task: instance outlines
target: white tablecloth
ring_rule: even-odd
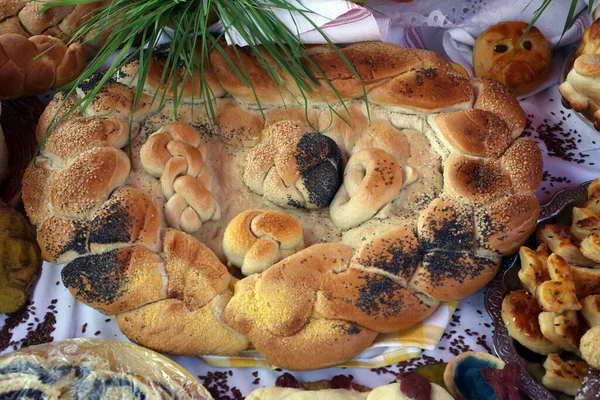
[[[562,107],[556,84],[548,89],[521,102],[530,120],[527,130],[539,143],[544,155],[545,177],[537,193],[541,203],[548,201],[553,194],[560,190],[600,176],[600,133],[593,131],[574,114]],[[7,317],[0,315],[0,348],[3,354],[30,343],[78,337],[127,340],[120,332],[115,321],[76,301],[62,285],[59,268],[45,263],[42,275],[31,291],[31,304],[23,313]],[[352,375],[358,383],[372,387],[388,383],[393,380],[395,374],[418,365],[436,360],[448,361],[456,354],[469,349],[477,351],[491,351],[492,324],[483,306],[484,289],[462,301],[437,350],[427,351],[418,359],[376,370],[332,368],[313,372],[294,373],[300,380],[311,381],[330,378],[339,374]],[[193,357],[172,357],[199,378],[216,397],[222,399],[236,399],[263,385],[271,385],[282,372],[255,368],[219,369],[208,366],[202,361]],[[558,156],[562,152],[555,149],[573,147],[568,161]],[[431,31],[427,41],[440,36],[439,32]]]

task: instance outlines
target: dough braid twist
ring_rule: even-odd
[[[200,142],[200,135],[193,127],[184,123],[175,122],[167,125],[159,131],[153,134],[143,146],[141,152],[141,162],[144,169],[155,177],[160,178],[163,193],[167,201],[165,205],[165,216],[169,226],[187,233],[193,233],[198,231],[205,221],[220,219],[220,210],[211,193],[212,177],[209,171],[204,167],[205,149]]]
[[[249,210],[238,215],[231,221],[224,232],[223,241],[223,249],[229,263],[241,268],[242,273],[247,276],[256,273],[262,272],[283,259],[303,249],[305,245],[301,224],[296,218],[283,212],[275,211],[265,211]]]

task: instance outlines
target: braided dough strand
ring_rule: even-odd
[[[330,205],[330,214],[333,221],[340,229],[345,230],[355,227],[372,218],[382,208],[396,197],[403,185],[402,170],[393,156],[381,149],[367,148],[356,153],[349,159],[345,170],[343,184]]]
[[[201,145],[200,134],[188,124],[175,122],[165,126],[159,131],[151,136],[141,149],[141,162],[144,169],[153,176],[160,177],[162,191],[167,201],[165,205],[165,217],[170,227],[189,233],[197,232],[205,221],[220,219],[220,210],[211,193],[212,183],[212,177],[204,166],[205,148]]]

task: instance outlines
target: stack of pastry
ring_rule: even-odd
[[[600,73],[600,20],[596,19],[584,32],[579,46],[574,55],[570,65],[567,67],[568,73],[564,81],[559,87],[559,91],[562,96],[562,102],[565,107],[573,109],[575,111],[583,113],[585,117],[593,123],[596,130],[600,130],[600,99],[599,95]]]
[[[537,353],[548,356],[544,364],[546,371],[542,381],[546,387],[572,395],[577,392],[588,369],[588,364],[569,355],[560,357],[559,353],[568,353],[581,356],[580,341],[585,332],[591,327],[600,326],[600,179],[596,179],[588,186],[588,200],[580,207],[573,208],[572,225],[548,224],[538,229],[536,236],[541,245],[535,250],[525,247],[520,248],[521,269],[518,274],[523,288],[506,295],[502,305],[502,317],[510,335],[525,347]]]

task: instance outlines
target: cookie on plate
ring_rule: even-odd
[[[537,231],[536,235],[539,242],[542,242],[547,244],[550,251],[563,257],[569,264],[578,266],[589,267],[593,266],[594,262],[583,255],[578,247],[579,243],[570,233],[570,227],[562,224],[547,224]]]
[[[520,249],[519,254],[521,262],[521,268],[518,273],[519,278],[523,287],[529,291],[529,293],[535,293],[536,288],[543,282],[549,280],[550,278],[547,267],[547,260],[549,255],[547,245],[542,242],[535,251],[527,247],[523,246]]]
[[[587,373],[589,367],[587,363],[580,361],[565,361],[557,354],[554,353],[549,355],[543,365],[546,374],[542,377],[542,383],[548,388],[552,390],[556,390],[569,395],[574,396],[582,385],[583,379]]]
[[[510,293],[504,298],[502,305],[502,318],[510,336],[516,340],[525,347],[539,354],[549,354],[555,352],[560,351],[559,347],[546,338],[542,333],[540,325],[538,320],[538,316],[542,311],[535,297],[522,290],[518,290]]]

